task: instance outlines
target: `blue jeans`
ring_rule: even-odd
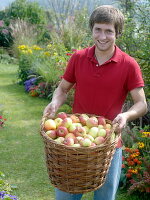
[[[116,193],[118,188],[121,171],[122,161],[122,148],[117,148],[116,150],[113,158],[111,164],[106,180],[103,186],[98,189],[99,190],[94,191],[94,200],[114,200],[115,198]],[[73,194],[64,192],[56,188],[55,190],[56,192],[56,200],[81,200],[83,194]]]

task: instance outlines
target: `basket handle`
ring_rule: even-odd
[[[115,123],[114,125],[113,123],[112,132],[112,133],[116,131],[116,132],[119,136],[121,134],[119,130],[119,132],[115,130],[117,130],[119,126],[119,123]]]

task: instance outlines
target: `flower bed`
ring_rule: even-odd
[[[128,136],[133,143],[130,147],[124,147],[123,152],[123,160],[122,171],[121,180],[122,188],[123,188],[127,189],[129,194],[131,194],[135,192],[138,192],[144,195],[149,195],[150,193],[150,159],[149,155],[150,151],[150,126],[145,126],[143,130],[140,130],[140,128],[135,126],[131,131],[132,132],[127,132]]]

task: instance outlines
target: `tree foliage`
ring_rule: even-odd
[[[124,1],[120,1],[120,5],[126,17],[125,25],[125,29],[123,34],[121,38],[117,40],[117,44],[126,52],[132,56],[137,60],[141,67],[146,86],[146,92],[148,97],[150,97],[150,77],[149,73],[150,69],[150,59],[149,55],[150,47],[149,48],[150,40],[150,1],[135,1],[128,0]]]

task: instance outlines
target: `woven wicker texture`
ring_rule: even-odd
[[[71,193],[83,193],[93,191],[98,189],[104,184],[106,176],[110,166],[111,162],[119,136],[118,135],[113,143],[111,141],[109,136],[106,140],[104,144],[98,145],[94,147],[70,147],[62,144],[58,144],[53,140],[48,137],[45,133],[44,128],[44,124],[45,118],[43,118],[41,125],[41,135],[43,139],[45,146],[45,151],[47,168],[49,177],[52,184],[56,187],[63,191]],[[108,123],[112,123],[108,120],[107,121]],[[114,128],[111,129],[114,131]]]

